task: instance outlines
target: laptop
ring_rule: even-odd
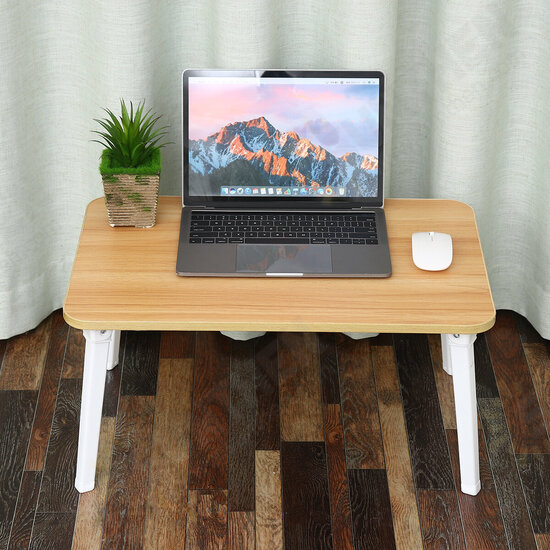
[[[281,277],[389,277],[392,271],[383,205],[384,74],[376,71],[228,70],[185,70],[183,78],[183,202],[176,272],[180,276]]]

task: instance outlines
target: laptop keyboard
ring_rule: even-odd
[[[241,212],[237,213],[227,212],[206,213],[200,212],[192,212],[189,242],[199,244],[227,243],[260,244],[344,244],[355,245],[378,244],[375,213],[342,214],[338,213],[317,213]]]

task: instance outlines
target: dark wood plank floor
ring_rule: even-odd
[[[0,343],[0,550],[47,549],[267,549],[420,549],[550,549],[550,342],[542,339],[525,319],[510,311],[499,311],[496,326],[475,343],[482,490],[476,498],[459,493],[458,449],[451,380],[441,369],[441,349],[437,335],[385,335],[357,342],[338,334],[270,334],[246,343],[232,341],[216,333],[122,333],[119,366],[107,374],[95,491],[79,496],[74,487],[84,343],[83,333],[67,326],[58,310],[34,330]]]

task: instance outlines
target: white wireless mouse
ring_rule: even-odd
[[[418,232],[412,234],[412,255],[414,264],[421,269],[431,271],[439,271],[447,269],[451,265],[453,254],[452,239],[450,235],[445,233],[431,232]]]

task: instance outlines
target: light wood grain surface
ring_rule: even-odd
[[[184,541],[187,507],[187,490],[192,393],[193,389],[193,361],[189,359],[160,359],[156,403],[159,409],[155,417],[152,445],[150,474],[144,535],[144,550],[153,550],[161,548],[177,548]]]
[[[279,388],[281,439],[285,441],[323,441],[323,423],[318,352],[318,344],[314,334],[300,333],[279,335],[278,344],[279,376]]]
[[[115,430],[115,417],[104,417],[101,421],[101,425],[96,474],[96,481],[95,490],[81,495],[79,501],[74,533],[72,550],[100,550],[105,507],[110,470],[112,449]]]
[[[280,455],[279,451],[259,451],[255,453],[256,488],[255,495],[256,517],[256,550],[283,550],[283,524],[281,494],[281,484]]]
[[[169,330],[224,330],[315,331],[451,333],[478,333],[489,329],[494,323],[495,313],[473,210],[464,203],[446,200],[388,199],[385,204],[393,273],[389,279],[294,279],[179,277],[175,271],[182,200],[178,197],[159,197],[157,225],[149,229],[109,227],[103,198],[92,201],[87,210],[64,307],[64,317],[71,326],[84,329]],[[414,266],[411,253],[411,234],[418,231],[436,231],[450,233],[453,239],[454,258],[451,267],[441,272],[424,272]]]
[[[383,441],[385,465],[387,476],[396,545],[397,550],[407,550],[415,548],[422,548],[422,536],[411,465],[404,414],[401,399],[401,392],[393,347],[389,345],[372,345],[372,362],[375,375],[381,432]]]

